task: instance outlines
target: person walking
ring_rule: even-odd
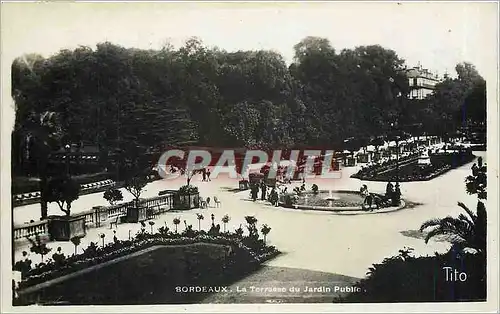
[[[392,183],[389,181],[386,186],[386,191],[385,195],[387,200],[392,199],[394,191],[394,189]]]
[[[210,175],[211,175],[210,169],[209,169],[206,171],[207,181],[211,181]]]
[[[278,206],[278,202],[279,198],[278,194],[276,190],[277,189],[273,187],[273,188],[270,194],[270,200],[272,205],[277,207]]]
[[[396,183],[395,189],[393,193],[393,198],[392,200],[393,206],[399,206],[400,204],[401,192],[399,183]]]
[[[203,168],[202,171],[202,180],[204,183],[207,179],[207,172],[206,168]]]
[[[261,200],[264,201],[266,200],[266,196],[267,186],[265,183],[266,182],[261,182]]]

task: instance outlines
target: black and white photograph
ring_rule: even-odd
[[[270,2],[1,2],[2,103],[1,108],[1,217],[2,313],[71,311],[78,306],[113,306],[106,311],[134,312],[135,306],[158,306],[150,311],[223,311],[227,309],[284,312],[308,305],[304,310],[338,311],[340,306],[358,306],[357,311],[372,311],[382,304],[401,311],[460,309],[487,312],[498,312],[498,2]]]

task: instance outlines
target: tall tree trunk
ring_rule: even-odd
[[[40,189],[40,198],[41,214],[41,218],[39,219],[43,220],[47,218],[48,214],[47,197],[46,199],[47,187],[47,156],[44,156],[39,159],[38,168],[38,172],[40,177],[40,181],[39,185]]]

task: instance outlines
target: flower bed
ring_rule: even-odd
[[[237,233],[215,234],[209,234],[204,231],[196,231],[188,229],[181,234],[166,232],[160,232],[153,234],[148,233],[144,231],[137,234],[135,240],[119,241],[100,247],[93,245],[89,246],[82,254],[72,256],[57,264],[52,261],[40,264],[35,268],[26,273],[25,279],[19,283],[19,288],[23,289],[96,265],[149,248],[149,247],[161,245],[167,246],[180,245],[187,245],[199,243],[226,245],[245,252],[245,255],[252,257],[247,261],[250,263],[259,264],[269,259],[274,257],[280,253],[274,246],[268,246],[261,240],[250,239]]]
[[[46,305],[57,304],[80,305],[123,305],[146,304],[179,304],[198,303],[212,292],[210,291],[191,291],[183,290],[181,294],[178,287],[226,287],[238,281],[259,268],[260,264],[256,262],[245,250],[235,246],[218,245],[202,243],[196,243],[191,245],[170,246],[155,246],[113,261],[75,273],[60,279],[19,292],[20,296],[15,302],[19,305],[35,304]]]
[[[388,161],[382,161],[377,163],[373,165],[362,167],[362,169],[356,173],[350,176],[353,178],[357,178],[363,180],[367,177],[369,178],[375,176],[379,173],[390,169],[396,167],[396,160],[390,160]],[[412,153],[405,157],[399,158],[399,162],[400,164],[414,160],[419,156],[419,153]]]
[[[352,175],[351,177],[369,181],[388,181],[393,180],[397,175],[400,182],[425,181],[430,180],[445,173],[454,167],[458,167],[472,161],[474,157],[469,151],[461,153],[452,153],[435,155],[431,156],[431,165],[420,165],[416,163],[404,164],[397,169],[395,168],[387,171],[387,167],[382,167],[377,165],[361,169],[358,173]]]

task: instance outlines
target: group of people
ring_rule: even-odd
[[[395,186],[394,187],[390,181],[389,181],[386,186],[386,191],[385,195],[386,199],[391,201],[392,206],[399,206],[400,204],[401,192],[399,182],[396,182]]]
[[[206,182],[211,181],[210,177],[211,173],[209,169],[205,168],[203,168],[202,171],[202,182]]]
[[[400,186],[398,182],[396,182],[395,187],[391,182],[387,182],[386,188],[385,199],[380,197],[375,194],[370,193],[366,184],[362,185],[360,189],[360,193],[364,198],[363,207],[373,211],[372,206],[373,204],[378,209],[384,202],[392,205],[390,206],[400,206],[401,194]]]
[[[261,191],[261,195],[260,199],[264,201],[266,200],[270,201],[273,206],[278,206],[279,200],[279,195],[277,189],[276,191],[276,187],[272,187],[271,191],[268,194],[268,188],[267,184],[263,181],[259,183],[257,183],[251,184],[250,189],[250,194],[253,201],[256,201],[258,198],[259,189]]]

